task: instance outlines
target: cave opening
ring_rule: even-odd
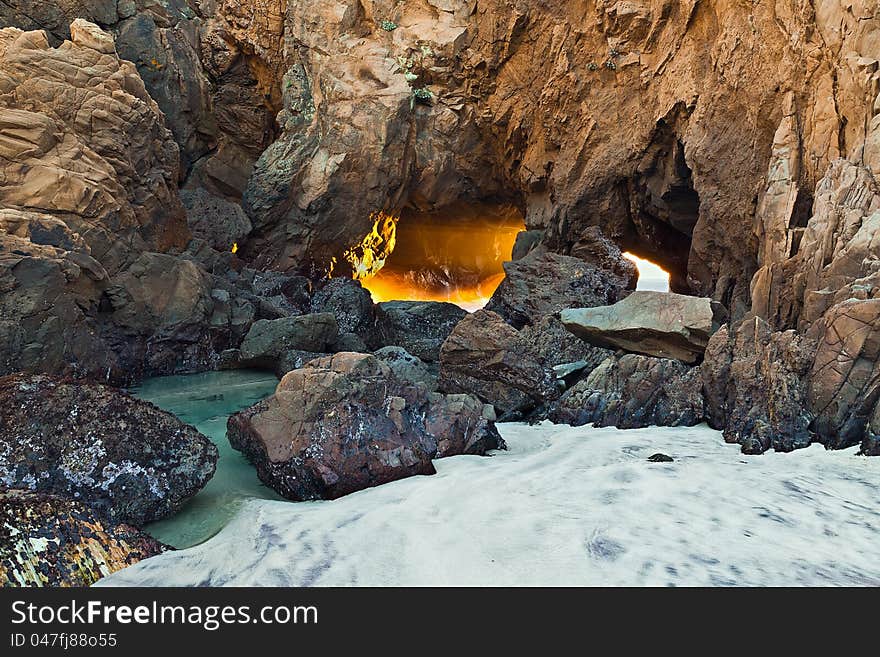
[[[510,260],[517,235],[525,229],[524,216],[515,206],[504,203],[482,202],[458,202],[429,213],[406,208],[398,218],[382,213],[376,215],[373,229],[362,244],[347,252],[345,256],[354,271],[354,275],[371,294],[375,302],[396,301],[437,301],[453,303],[471,312],[484,307],[505,277],[503,263]]]
[[[622,255],[635,264],[639,273],[639,277],[636,289],[640,291],[652,291],[668,293],[671,289],[670,280],[671,278],[670,273],[665,270],[659,265],[647,259],[641,258],[630,252],[626,252]]]
[[[654,263],[669,274],[669,291],[691,295],[693,291],[688,278],[688,269],[693,234],[700,215],[700,197],[694,185],[692,170],[685,159],[685,144],[676,137],[671,127],[661,120],[652,145],[646,152],[634,178],[627,183],[625,192],[629,199],[631,232],[623,241],[623,246],[636,257]],[[648,270],[651,276],[658,276],[654,270]]]

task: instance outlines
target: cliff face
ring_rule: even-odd
[[[303,312],[313,285],[332,267],[344,275],[344,253],[371,231],[376,211],[434,210],[469,199],[516,203],[547,252],[580,257],[594,243],[597,226],[621,247],[660,263],[672,273],[673,290],[714,298],[729,309],[732,322],[710,344],[703,373],[712,423],[752,449],[803,442],[812,435],[835,447],[880,429],[874,327],[880,326],[877,244],[880,153],[880,19],[877,0],[761,0],[747,4],[724,0],[410,0],[168,0],[0,2],[0,52],[0,338],[0,369],[77,373],[162,372],[216,364],[216,353],[238,345],[253,321]],[[756,395],[768,381],[783,382],[790,395]]]
[[[569,252],[589,225],[599,225],[623,245],[663,263],[673,271],[675,288],[713,296],[731,305],[738,316],[748,308],[750,278],[765,259],[791,255],[797,243],[787,231],[802,228],[810,215],[815,185],[836,157],[861,162],[863,145],[870,137],[878,80],[876,3],[864,3],[758,2],[747,6],[733,2],[544,2],[425,0],[408,3],[294,0],[286,2],[220,3],[219,14],[235,38],[285,72],[279,140],[260,158],[244,199],[257,229],[252,251],[267,265],[319,270],[368,231],[370,213],[408,203],[427,210],[458,199],[503,196],[522,205],[530,227],[547,229],[545,240],[557,250]],[[425,104],[413,101],[414,90],[429,89]]]

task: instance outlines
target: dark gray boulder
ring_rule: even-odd
[[[172,415],[112,387],[85,383],[74,383],[48,376],[11,375],[0,379],[0,487],[51,493],[83,502],[114,522],[124,522],[139,526],[172,515],[213,477],[218,454],[216,447],[210,440]]]
[[[328,313],[321,313],[282,318],[274,320],[261,320],[254,323],[240,347],[240,364],[258,367],[274,368],[282,354],[291,351],[301,351],[317,353],[327,353],[338,337],[338,329],[335,317]]]
[[[552,422],[577,426],[593,424],[597,426],[614,426],[622,429],[641,428],[651,426],[692,426],[704,421],[705,417],[700,368],[692,368],[678,361],[631,354],[608,358],[562,396],[554,405],[549,415]]]
[[[443,343],[458,323],[467,316],[467,312],[458,306],[450,303],[434,302],[418,302],[397,301],[378,304],[381,311],[380,326],[383,343],[388,346],[400,346],[423,361],[434,362],[438,361]]]

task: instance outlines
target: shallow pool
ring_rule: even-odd
[[[173,517],[148,525],[145,529],[159,540],[178,548],[189,547],[201,543],[214,535],[225,526],[245,500],[254,499],[281,500],[279,496],[260,482],[252,465],[238,452],[231,448],[226,437],[226,424],[229,416],[273,394],[278,382],[273,373],[245,370],[150,378],[131,390],[132,394],[176,415],[183,421],[194,426],[218,445],[219,457],[216,473],[203,490],[186,504],[180,512]]]

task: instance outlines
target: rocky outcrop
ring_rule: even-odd
[[[143,252],[185,247],[189,237],[183,208],[177,195],[178,150],[154,100],[149,95],[133,64],[118,57],[112,37],[94,25],[78,19],[71,24],[71,40],[53,49],[43,32],[24,32],[10,27],[0,30],[0,120],[5,138],[0,146],[0,166],[3,172],[0,199],[2,207],[54,215],[83,240],[78,249],[97,259],[112,276]]]
[[[746,319],[737,326],[724,326],[710,339],[702,369],[708,421],[712,427],[723,431],[726,442],[741,444],[745,453],[757,454],[772,448],[778,451],[787,451],[808,446],[812,440],[811,423],[814,417],[807,399],[808,381],[807,377],[816,347],[808,337],[798,335],[795,331],[775,332],[762,319]]]
[[[612,306],[564,310],[561,314],[562,322],[568,330],[593,345],[608,348],[616,348],[661,358],[673,358],[692,364],[700,360],[711,336],[721,325],[727,314],[720,305],[708,299],[661,292],[638,291]]]
[[[261,481],[292,500],[333,499],[356,491],[414,475],[435,473],[431,459],[460,454],[481,454],[505,446],[493,425],[494,412],[472,396],[429,393],[425,386],[397,379],[389,367],[373,355],[344,353],[314,361],[284,376],[274,396],[228,419],[228,437],[233,447],[244,453],[255,466]]]
[[[622,257],[618,248],[600,236],[596,241],[595,248],[606,252],[590,261],[548,252],[539,247],[521,259],[504,264],[506,276],[486,306],[486,310],[496,312],[517,328],[532,324],[547,315],[551,315],[572,307],[607,306],[619,302],[636,286],[637,276],[635,265]]]
[[[553,422],[575,426],[590,424],[597,426],[614,426],[622,429],[641,428],[651,426],[693,426],[705,420],[702,380],[699,368],[692,368],[678,361],[631,354],[609,357],[571,388],[554,404],[549,416]]]
[[[440,356],[440,371],[439,390],[449,393],[473,393],[485,402],[493,405],[500,416],[506,418],[514,414],[525,414],[558,395],[555,376],[542,365],[530,348],[519,341],[519,333],[498,315],[488,311],[478,311],[461,321],[443,345]]]
[[[440,351],[443,344],[458,323],[467,316],[467,312],[454,304],[435,302],[404,302],[379,303],[381,340],[385,345],[401,347],[425,362],[438,362],[440,355]]]
[[[338,327],[335,317],[328,313],[322,313],[290,317],[273,320],[261,320],[254,323],[241,345],[240,358],[243,365],[258,366],[272,368],[282,355],[290,351],[300,351],[316,353],[326,353],[330,345],[336,341],[338,334]]]
[[[71,586],[80,587],[89,586],[104,576],[169,549],[150,536],[130,526],[112,523],[100,518],[82,503],[47,494],[16,490],[0,491],[0,586],[56,587]]]
[[[99,385],[69,382],[50,377],[17,375],[0,378],[0,487],[30,490],[58,495],[85,504],[113,523],[129,523],[139,526],[174,513],[204,486],[213,474],[218,456],[214,443],[194,429],[148,403],[137,400],[119,390]]]

